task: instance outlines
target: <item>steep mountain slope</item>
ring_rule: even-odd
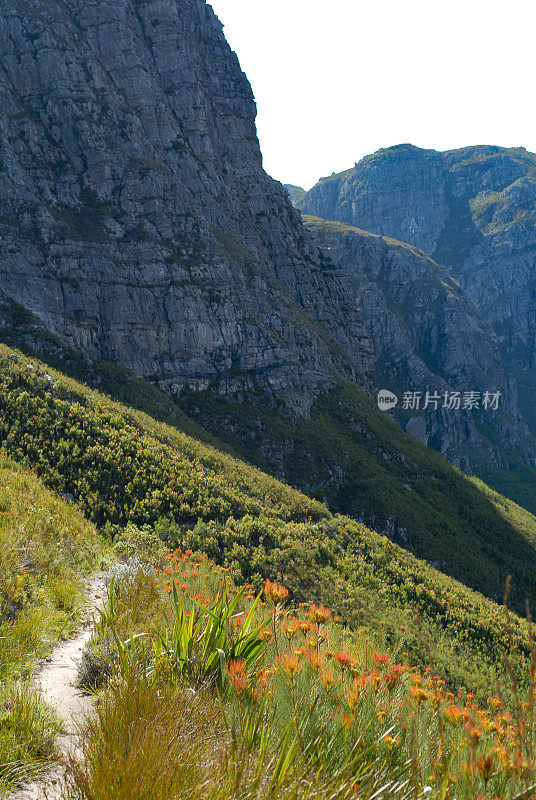
[[[488,506],[490,495],[485,496],[439,456],[405,434],[354,383],[339,380],[332,389],[315,399],[310,414],[297,420],[266,398],[246,396],[240,404],[208,392],[191,392],[177,399],[120,367],[68,349],[21,314],[8,330],[0,331],[12,346],[22,346],[29,354],[38,349],[46,363],[162,421],[219,450],[243,458],[325,502],[333,512],[344,512],[370,525],[442,569],[499,600],[509,567],[502,565],[503,551],[511,537],[510,519],[507,526]],[[494,547],[487,543],[485,555],[474,543],[492,529],[497,537]],[[531,498],[532,483],[527,485],[527,499]],[[492,588],[488,568],[495,575]]]
[[[231,516],[237,519],[263,511],[288,521],[321,520],[332,516],[326,506],[297,492],[262,473],[180,432],[180,421],[173,418],[174,428],[156,422],[145,414],[113,403],[102,395],[0,345],[0,443],[11,455],[34,466],[54,489],[78,497],[83,509],[98,524],[155,521],[164,515],[189,528],[199,519],[218,520]],[[508,572],[514,575],[515,596],[522,609],[524,595],[536,592],[534,573],[536,525],[533,516],[462,474],[438,455],[411,439],[351,386],[338,386],[293,433],[301,441],[288,464],[304,479],[324,478],[325,495],[356,515],[369,511],[365,516],[416,553],[464,582],[499,600]],[[339,472],[347,469],[352,478],[340,489],[340,475],[324,475],[331,451],[340,453]],[[274,436],[290,435],[281,420]],[[351,441],[345,438],[343,422],[352,433]],[[239,405],[231,403],[228,410],[230,416]],[[267,410],[265,424],[273,424]],[[353,403],[354,417],[347,412]]]
[[[505,364],[519,380],[521,403],[527,422],[534,430],[535,416],[528,395],[535,386],[536,345],[534,334],[535,303],[534,292],[536,253],[536,156],[522,148],[472,147],[441,153],[401,144],[366,157],[355,168],[322,180],[306,196],[301,205],[306,213],[355,225],[377,234],[394,237],[420,248],[442,265],[459,281],[482,315],[494,328],[505,358]]]
[[[319,386],[342,369],[348,377],[367,371],[371,351],[347,288],[336,270],[328,270],[305,234],[282,186],[264,174],[255,128],[255,107],[251,89],[222,33],[222,26],[204,0],[75,0],[68,5],[60,0],[0,0],[0,53],[3,67],[0,83],[1,234],[5,253],[0,269],[1,298],[8,309],[14,299],[66,343],[100,357],[116,360],[173,392],[212,385],[222,394],[239,396],[243,390],[259,389],[276,395],[297,412],[305,414]]]
[[[423,250],[457,280],[484,320],[492,328],[505,374],[524,423],[534,436],[536,429],[533,394],[536,383],[534,327],[534,281],[536,258],[536,156],[521,148],[473,147],[443,153],[400,145],[368,156],[346,172],[323,179],[307,193],[299,206],[307,213],[359,227],[380,235],[395,237]],[[500,489],[534,508],[533,445],[528,439],[523,443],[523,425],[514,434],[510,423],[498,435],[495,444],[504,448],[499,471],[485,467],[476,449],[470,456],[468,466]],[[497,434],[488,430],[483,432],[495,438]],[[483,389],[474,381],[473,389]],[[489,346],[495,346],[488,333]]]
[[[202,551],[228,567],[233,577],[260,585],[265,577],[284,579],[295,599],[327,603],[354,624],[367,624],[397,646],[402,644],[414,663],[428,664],[431,652],[435,668],[451,682],[489,691],[501,661],[499,645],[509,646],[500,607],[453,580],[375,532],[346,517],[332,515],[326,507],[257,470],[135,410],[122,406],[20,353],[0,346],[0,446],[20,462],[32,466],[49,486],[73,499],[108,534],[121,536],[125,522],[152,526],[163,539]],[[467,580],[500,592],[504,571],[513,571],[519,609],[524,590],[536,595],[534,564],[536,560],[536,518],[461,474],[433,453],[418,445],[413,453],[422,460],[415,470],[412,494],[421,508],[436,501],[438,518],[445,509],[447,526],[438,542],[457,571],[466,570]],[[514,616],[512,620],[516,664],[528,657],[526,625]],[[445,464],[441,478],[426,478],[423,471],[434,462]],[[408,457],[398,452],[400,480]],[[392,436],[406,437],[394,423],[388,423]],[[503,563],[494,562],[497,551]]]
[[[414,247],[370,234],[353,227],[304,215],[304,221],[315,242],[351,279],[356,300],[361,310],[366,331],[374,345],[374,383],[396,393],[400,401],[393,412],[408,432],[433,446],[454,463],[469,471],[488,474],[507,464],[512,468],[516,460],[519,467],[534,464],[536,445],[518,411],[516,387],[507,375],[501,359],[499,346],[491,326],[483,319],[456,281],[440,266]],[[486,408],[463,409],[464,394],[475,391],[501,392],[497,409]],[[418,393],[418,406],[404,409],[404,393]],[[447,407],[454,389],[458,394],[459,403]],[[426,391],[433,400],[426,406]]]

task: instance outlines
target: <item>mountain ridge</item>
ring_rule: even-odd
[[[503,148],[494,146],[468,147],[441,153],[404,144],[381,150],[366,157],[349,170],[321,179],[299,204],[304,213],[364,229],[378,235],[404,241],[419,249],[443,267],[447,274],[457,281],[488,327],[488,343],[498,350],[506,381],[517,398],[516,407],[523,424],[514,436],[518,441],[513,450],[507,442],[516,426],[509,423],[499,435],[511,453],[501,459],[500,470],[495,476],[477,463],[479,455],[476,449],[464,466],[510,494],[517,478],[508,476],[512,462],[521,457],[522,471],[533,463],[533,447],[529,442],[534,436],[536,421],[532,399],[536,378],[534,364],[532,284],[536,259],[536,156],[522,148]],[[444,443],[436,438],[435,447],[441,451]],[[523,425],[526,432],[526,449],[523,442]]]

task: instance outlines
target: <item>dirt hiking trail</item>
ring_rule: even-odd
[[[44,698],[56,711],[63,723],[63,732],[56,741],[56,747],[59,754],[60,761],[35,781],[18,788],[8,795],[8,800],[61,800],[62,779],[65,767],[61,763],[77,753],[77,725],[92,709],[92,698],[75,687],[78,667],[82,656],[83,647],[91,637],[94,619],[98,614],[97,609],[101,608],[106,591],[103,577],[99,575],[86,582],[86,600],[83,611],[83,619],[81,625],[72,637],[58,644],[41,664],[33,679],[33,684],[41,689]]]

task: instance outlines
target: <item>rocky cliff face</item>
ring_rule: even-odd
[[[0,289],[5,308],[16,301],[65,342],[94,356],[116,360],[172,392],[211,387],[228,396],[259,388],[281,398],[300,414],[306,412],[319,386],[340,371],[353,378],[369,371],[371,348],[354,307],[347,279],[335,269],[326,270],[321,256],[311,244],[283,188],[264,173],[255,127],[255,107],[251,89],[223,35],[221,25],[205,0],[13,0],[0,0],[0,164],[1,238]]]
[[[444,227],[448,214],[445,198],[445,173],[441,154],[431,150],[423,150],[404,145],[381,152],[385,157],[367,156],[352,169],[339,175],[321,180],[301,201],[300,206],[305,213],[332,220],[336,220],[416,246],[430,255],[434,249],[434,243]],[[406,202],[411,191],[411,204]]]
[[[505,447],[520,454],[525,464],[534,464],[536,445],[519,413],[516,383],[507,376],[501,357],[497,337],[456,281],[439,265],[419,250],[407,244],[373,235],[353,227],[304,215],[304,222],[318,245],[351,279],[355,297],[374,348],[374,383],[397,394],[399,402],[393,413],[408,432],[437,449],[451,461],[471,473],[506,466]],[[500,407],[496,411],[477,409],[449,408],[445,402],[445,393],[460,392],[462,399],[466,392],[477,391],[482,395],[487,390],[500,393]],[[419,393],[418,407],[403,409],[404,392]],[[425,408],[427,391],[438,399]]]
[[[400,239],[422,249],[457,279],[484,319],[491,324],[497,337],[506,372],[517,379],[523,413],[532,430],[536,430],[533,395],[536,384],[536,339],[534,334],[536,315],[536,156],[521,148],[471,147],[443,153],[402,145],[369,155],[347,172],[321,180],[300,203],[305,212],[355,225],[375,233]]]

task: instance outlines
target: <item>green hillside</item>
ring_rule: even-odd
[[[380,535],[349,518],[331,514],[326,507],[257,470],[135,410],[130,409],[3,346],[0,350],[0,438],[3,449],[19,462],[31,466],[56,492],[73,494],[84,513],[109,535],[119,535],[126,522],[155,526],[162,538],[202,552],[228,567],[233,577],[259,586],[266,577],[283,578],[295,599],[326,602],[353,625],[365,625],[380,631],[389,646],[403,648],[415,663],[430,663],[454,685],[490,688],[501,662],[500,645],[508,646],[501,607],[450,579]],[[513,505],[488,494],[447,466],[453,476],[451,486],[443,482],[444,508],[457,501],[450,496],[459,481],[468,487],[466,497],[476,501],[472,518],[469,505],[459,510],[458,519],[465,514],[475,527],[491,514],[530,551],[535,520],[526,514],[519,526]],[[518,660],[527,658],[525,623],[515,618],[514,633]],[[480,540],[491,531],[485,527]]]
[[[340,383],[330,392],[319,396],[313,406],[310,418],[293,419],[269,397],[262,403],[256,398],[237,404],[208,391],[185,394],[179,401],[118,365],[89,359],[54,342],[41,342],[49,364],[128,405],[134,423],[152,429],[155,418],[186,434],[218,451],[218,460],[233,463],[222,451],[254,464],[266,473],[275,473],[289,483],[326,503],[332,513],[342,513],[362,521],[441,570],[495,600],[502,599],[506,576],[513,575],[512,606],[524,615],[526,598],[536,599],[535,551],[536,521],[533,515],[455,468],[441,456],[409,436],[377,409],[367,396],[351,382]],[[69,466],[64,464],[56,481],[59,486],[70,482]],[[12,380],[22,372],[15,361],[10,360]],[[148,413],[152,419],[136,416],[134,409]],[[71,383],[69,391],[88,392]],[[125,513],[114,516],[114,523],[125,519]],[[5,363],[9,348],[0,351]],[[177,435],[166,427],[166,437]],[[18,414],[7,405],[6,414]]]
[[[208,394],[189,399],[190,406],[202,409],[196,418],[205,423],[241,456],[267,470],[274,468],[255,445],[259,440],[270,444],[263,450],[281,453],[280,469],[287,481],[326,502],[330,510],[351,516],[388,535],[406,549],[469,586],[496,600],[501,600],[507,575],[513,575],[513,604],[523,614],[526,598],[536,599],[536,518],[529,512],[453,466],[437,453],[408,435],[377,408],[355,384],[339,382],[331,391],[316,399],[310,417],[294,421],[268,405],[264,407],[254,402],[242,406]]]
[[[34,774],[51,755],[55,737],[61,727],[57,718],[27,681],[37,658],[46,655],[59,638],[69,634],[77,623],[84,593],[83,577],[89,572],[96,570],[106,557],[106,546],[93,527],[75,506],[66,503],[48,491],[34,474],[0,453],[0,798],[10,782]]]

